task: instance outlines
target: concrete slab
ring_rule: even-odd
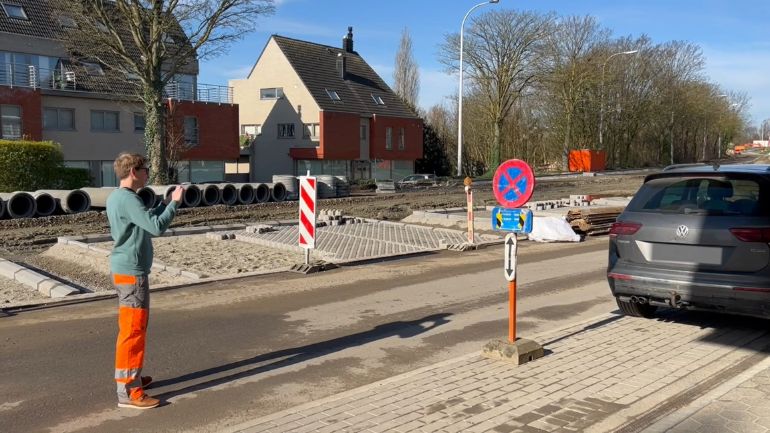
[[[505,341],[497,340],[493,340],[489,342],[483,347],[482,352],[483,356],[492,359],[501,360],[516,365],[520,365],[544,357],[544,351],[543,346],[532,340],[520,338],[512,343]]]

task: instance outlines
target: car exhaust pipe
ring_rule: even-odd
[[[34,197],[27,192],[21,191],[16,191],[18,192],[0,194],[0,198],[6,202],[6,213],[12,218],[29,218],[34,216],[36,211],[36,203]]]
[[[255,203],[263,203],[269,201],[271,196],[271,192],[268,184],[260,183],[255,185],[254,192],[255,190]]]
[[[52,215],[55,211],[57,207],[56,199],[49,194],[44,192],[36,192],[32,194],[36,203],[36,215],[43,217]]]

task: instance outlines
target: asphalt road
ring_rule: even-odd
[[[507,336],[507,291],[502,268],[502,246],[462,254],[445,252],[346,268],[311,276],[284,274],[201,285],[153,293],[145,371],[157,380],[148,393],[165,401],[162,407],[147,411],[117,409],[112,378],[116,319],[116,300],[110,300],[22,312],[0,319],[0,430],[9,432],[68,431],[218,431],[222,428],[480,349],[487,340]],[[606,238],[596,238],[580,244],[520,244],[518,334],[524,337],[616,310],[605,280]]]

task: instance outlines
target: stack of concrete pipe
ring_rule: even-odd
[[[17,191],[10,193],[0,193],[0,198],[5,202],[5,214],[11,218],[29,218],[34,216],[36,212],[36,203],[34,198],[30,193],[22,191]]]
[[[85,212],[89,210],[91,206],[91,203],[89,195],[80,189],[75,189],[73,190],[40,190],[33,193],[38,195],[47,194],[55,199],[59,210],[64,213],[71,214]]]
[[[184,190],[184,194],[183,192],[181,207],[195,207],[201,204],[202,197],[201,191],[198,186],[191,184],[183,184]],[[158,201],[162,201],[173,192],[177,185],[149,185],[145,188],[151,189],[156,195]]]
[[[89,187],[80,189],[89,196],[92,208],[106,208],[107,197],[117,188],[115,187],[110,187],[92,188]],[[147,187],[143,187],[136,192],[146,208],[151,208],[155,206],[158,200],[155,192],[151,189]]]
[[[272,196],[272,192],[269,184],[261,183],[253,183],[252,186],[255,192],[254,199],[254,203],[262,203],[270,201]]]
[[[272,175],[272,183],[274,184],[279,183],[283,184],[286,190],[286,200],[297,200],[299,197],[298,180],[296,176],[290,175]]]
[[[221,203],[229,206],[234,205],[238,202],[238,190],[233,184],[229,183],[222,183],[216,185],[220,190]]]
[[[287,191],[283,183],[276,182],[274,183],[265,184],[269,188],[270,194],[270,200],[276,202],[282,202],[286,200],[287,196]]]

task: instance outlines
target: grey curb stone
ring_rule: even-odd
[[[81,293],[78,289],[63,283],[58,282],[29,269],[4,259],[0,259],[0,274],[19,283],[38,291],[46,296],[55,297],[62,297]]]

